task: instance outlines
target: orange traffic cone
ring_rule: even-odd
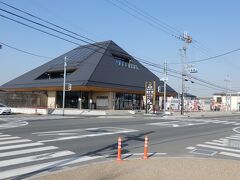
[[[118,138],[118,152],[117,161],[122,161],[121,156],[121,142],[122,140],[120,135]]]
[[[146,159],[144,160],[148,159],[148,138],[149,137],[145,136],[144,147],[144,154],[143,159]]]

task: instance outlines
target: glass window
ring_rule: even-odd
[[[217,97],[217,103],[222,103],[222,97]]]

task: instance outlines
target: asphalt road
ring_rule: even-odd
[[[0,179],[14,177],[20,179],[33,176],[40,173],[44,173],[68,166],[84,165],[93,162],[111,160],[116,158],[117,148],[117,139],[120,134],[122,138],[122,146],[123,158],[141,158],[143,153],[144,137],[147,135],[149,139],[149,155],[157,157],[187,157],[192,156],[209,158],[236,159],[240,158],[240,127],[240,116],[201,118],[182,118],[140,117],[122,116],[102,117],[85,117],[67,116],[63,117],[53,116],[0,116],[5,122],[0,125]]]

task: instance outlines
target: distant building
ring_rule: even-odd
[[[213,105],[212,105],[214,110],[230,111],[240,111],[240,95],[239,93],[235,93],[226,96],[226,93],[214,93],[213,96]]]
[[[162,81],[132,56],[126,52],[112,41],[106,41],[98,43],[78,47],[56,58],[41,66],[26,73],[21,76],[2,85],[0,89],[8,92],[11,92],[21,99],[21,93],[30,94],[35,94],[30,97],[34,98],[36,93],[40,95],[40,100],[36,101],[36,106],[45,106],[49,108],[61,108],[62,106],[63,73],[64,61],[64,57],[67,57],[66,83],[71,85],[71,91],[66,92],[65,108],[80,108],[87,109],[91,107],[98,109],[121,109],[144,108],[143,97],[145,93],[145,81],[156,81],[156,88],[163,85]],[[176,96],[176,91],[167,85],[167,96]],[[157,96],[163,96],[163,93],[157,93]]]
[[[213,98],[211,97],[198,97],[198,100],[200,108],[202,111],[212,111],[213,110],[212,107]]]

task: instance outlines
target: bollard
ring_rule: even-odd
[[[118,152],[117,161],[122,161],[121,156],[121,142],[122,140],[120,135],[118,138]]]
[[[144,154],[143,158],[144,160],[148,159],[148,138],[149,137],[145,136],[144,147]]]

